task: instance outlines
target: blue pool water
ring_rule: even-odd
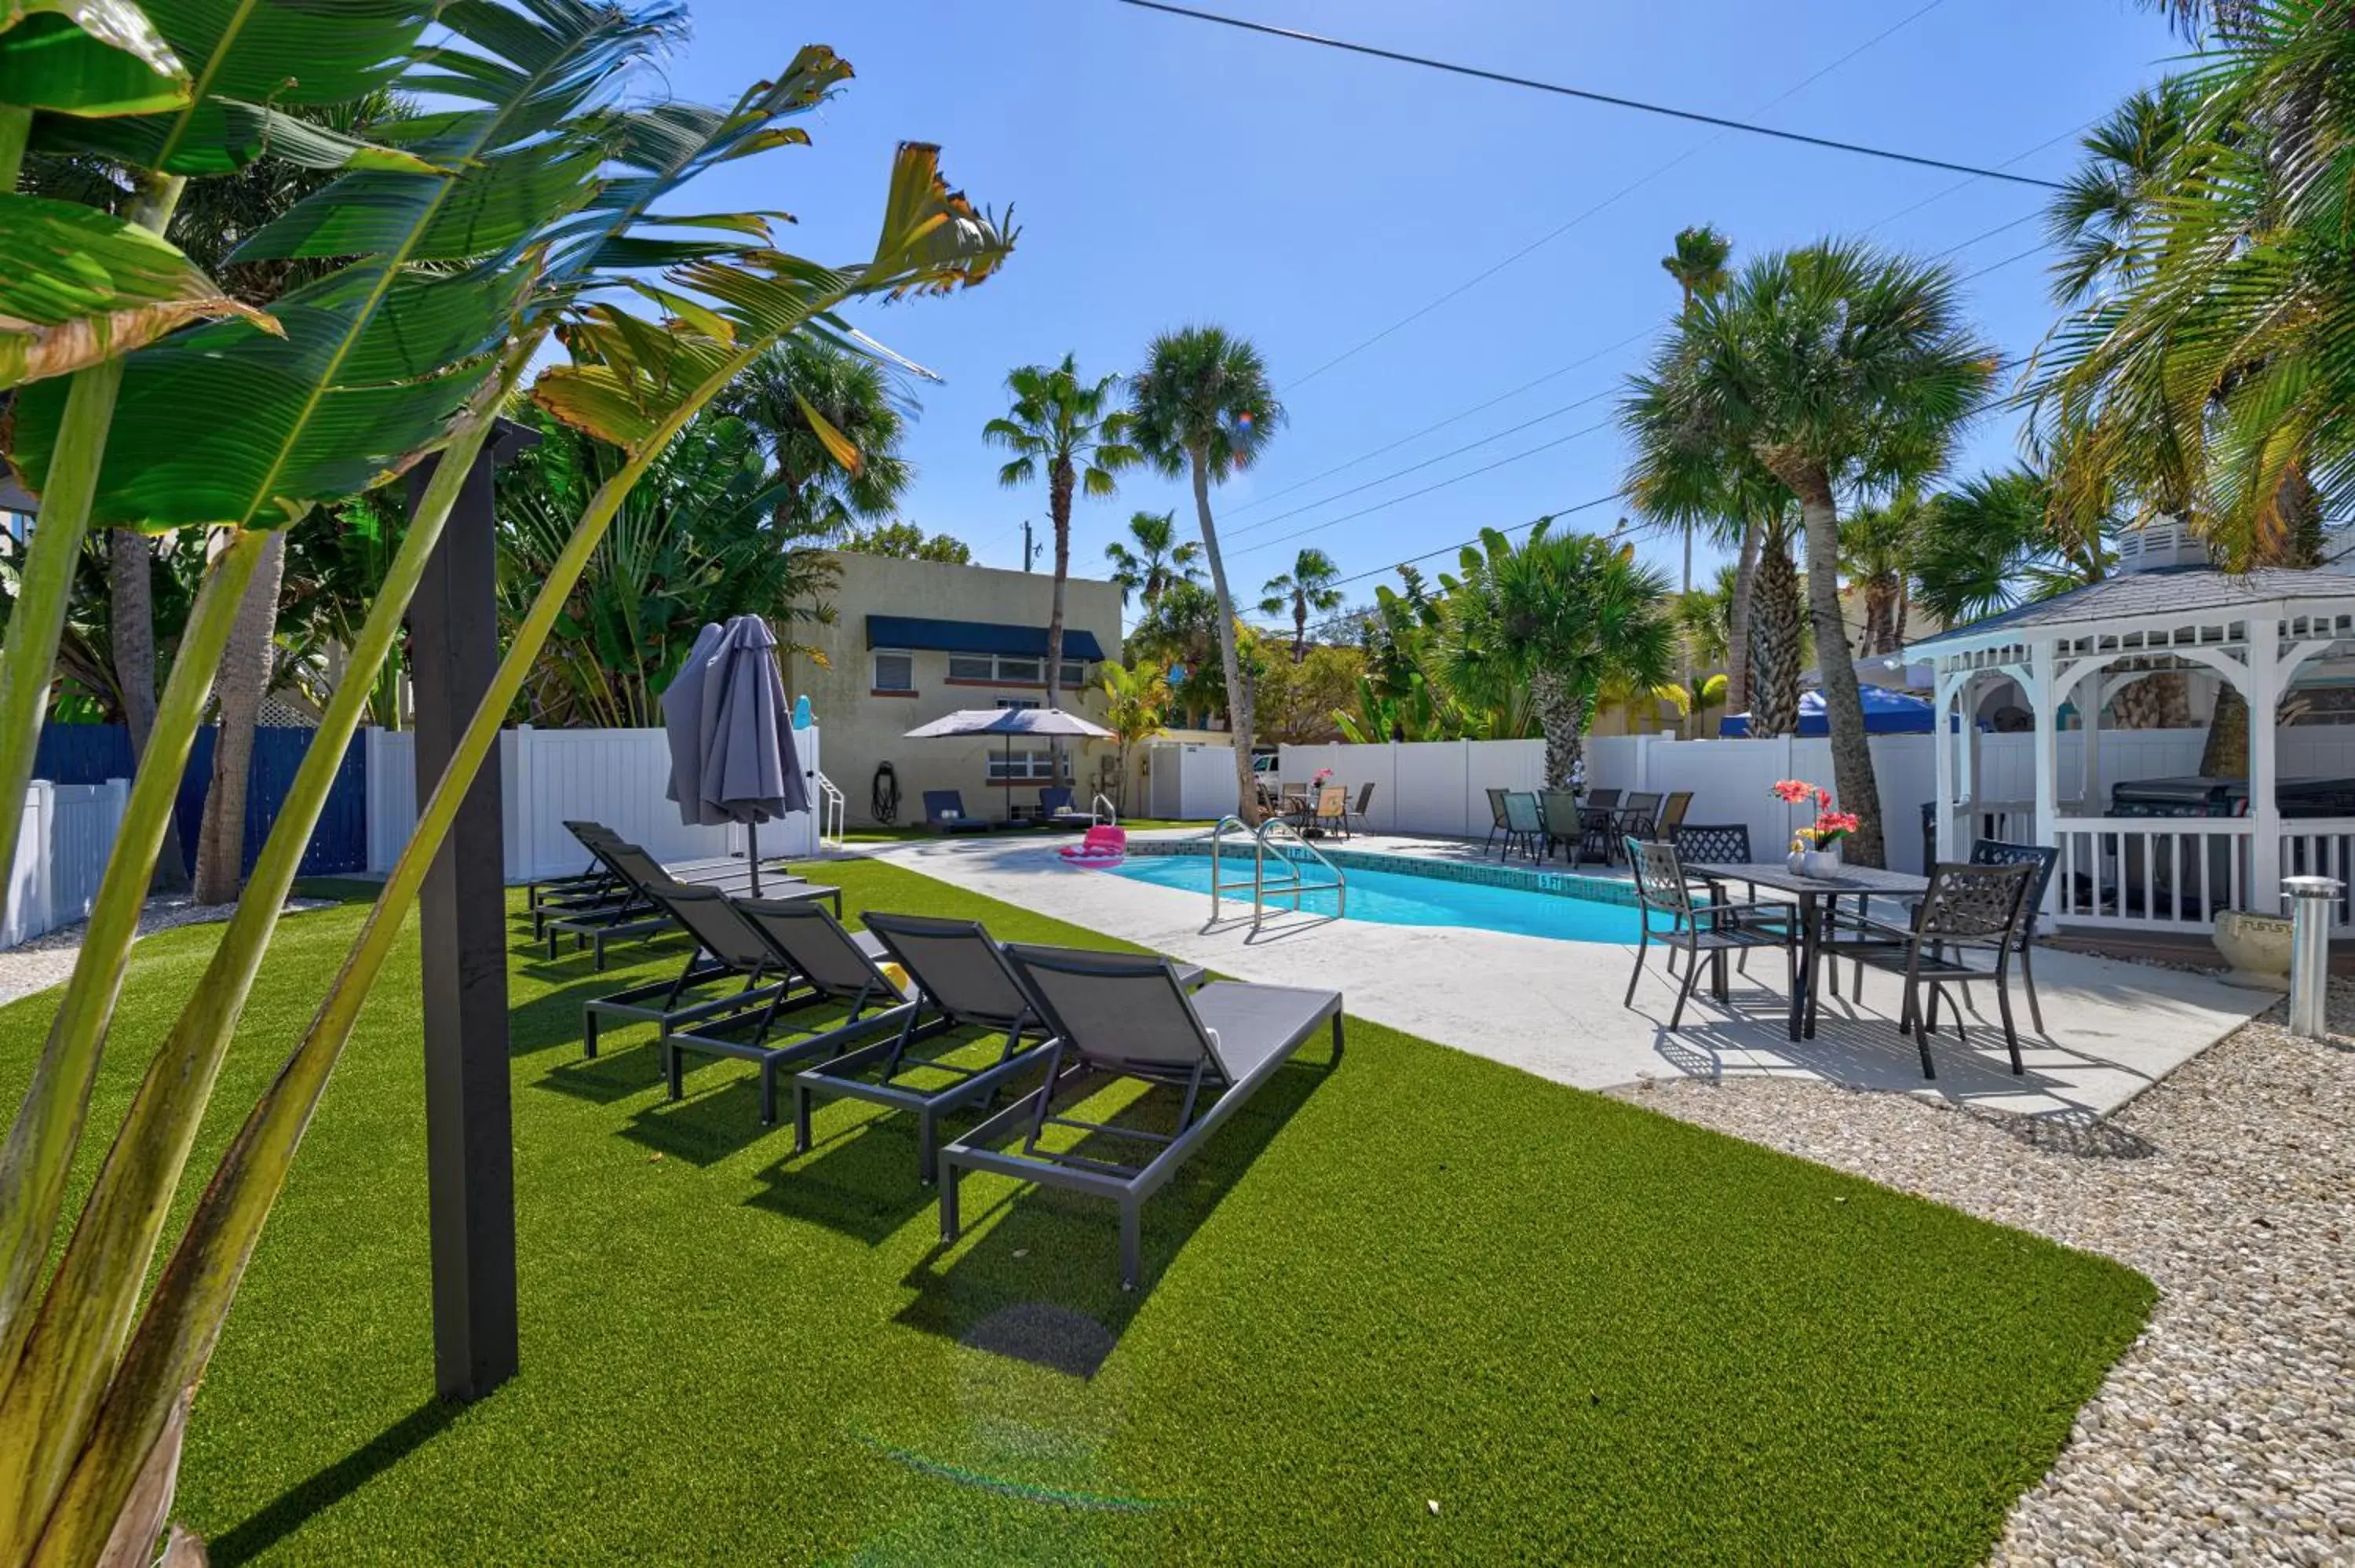
[[[1349,867],[1345,870],[1348,882],[1347,918],[1396,925],[1466,927],[1574,941],[1631,943],[1637,938],[1638,911],[1632,906],[1521,889]],[[1207,857],[1188,855],[1133,856],[1110,873],[1132,880],[1209,895],[1211,864]],[[1329,916],[1335,913],[1336,895],[1325,892],[1305,894],[1298,902],[1306,913]],[[1247,912],[1251,896],[1246,889],[1236,907]],[[1223,869],[1231,881],[1237,872],[1231,863]],[[1273,909],[1289,908],[1288,901],[1271,904]],[[1311,868],[1311,880],[1323,875],[1321,869]]]

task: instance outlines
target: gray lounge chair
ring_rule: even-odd
[[[695,939],[697,948],[674,980],[650,982],[583,1003],[583,1056],[597,1056],[601,1022],[651,1022],[665,1035],[690,1023],[711,1027],[715,1022],[765,1004],[790,991],[798,978],[721,889],[656,879],[645,885],[656,908]],[[781,895],[796,899],[818,898],[839,891],[807,884]],[[714,993],[714,987],[741,980],[736,990]]]
[[[603,970],[608,942],[628,939],[652,939],[683,929],[647,891],[653,882],[679,880],[668,877],[661,865],[639,847],[613,839],[597,845],[597,853],[630,889],[630,901],[603,909],[548,920],[545,928],[549,959],[557,958],[563,936],[573,936],[577,947],[593,946],[595,970]],[[841,890],[813,884],[795,876],[773,874],[763,879],[764,891],[773,888],[780,898],[824,897],[841,908]],[[695,884],[731,895],[749,888],[749,870]]]
[[[986,832],[995,831],[996,824],[986,818],[975,817],[965,811],[959,790],[925,790],[922,795],[926,825],[937,832],[949,834],[976,832]]]
[[[598,852],[601,845],[628,842],[602,824],[585,821],[568,821],[564,824],[591,857],[590,873],[533,884],[527,888],[527,906],[536,940],[544,937],[547,923],[559,918],[588,921],[645,900],[641,895],[604,861]],[[662,863],[663,874],[676,881],[691,883],[744,881],[751,875],[747,860],[725,854]]]
[[[999,1087],[1033,1069],[1044,1057],[1033,1048],[1049,1034],[1042,1017],[1000,946],[977,921],[869,912],[865,923],[882,951],[902,966],[917,988],[917,1004],[895,1038],[861,1048],[797,1074],[794,1083],[796,1153],[810,1150],[812,1097],[819,1096],[850,1097],[918,1116],[918,1179],[928,1185],[933,1181],[935,1130],[940,1116],[964,1105],[994,1098]],[[971,1069],[929,1057],[910,1058],[909,1048],[952,1030],[978,1029],[1005,1034],[1003,1046],[995,1063]],[[905,1075],[950,1077],[946,1086],[925,1088],[894,1081]],[[1199,965],[1178,968],[1181,983],[1199,985],[1204,972]]]
[[[764,898],[727,900],[783,967],[795,977],[794,988],[759,1009],[741,1010],[687,1031],[667,1032],[659,1042],[669,1096],[674,1101],[683,1096],[684,1054],[698,1054],[751,1061],[759,1066],[759,1122],[765,1127],[776,1122],[776,1079],[779,1069],[817,1058],[835,1056],[906,1025],[915,1010],[878,966],[875,949],[856,938],[817,901]],[[801,1028],[801,1012],[825,1004],[847,1004],[847,1015],[824,1028]]]
[[[1053,1033],[1045,1078],[1038,1089],[939,1151],[943,1242],[954,1242],[959,1233],[958,1170],[983,1170],[1113,1200],[1119,1205],[1123,1288],[1135,1287],[1141,1271],[1141,1207],[1206,1139],[1329,1021],[1334,1066],[1343,1054],[1342,997],[1339,992],[1227,982],[1212,983],[1188,997],[1179,969],[1165,958],[1009,944],[1004,950]],[[1076,1106],[1108,1080],[1124,1077],[1183,1088],[1174,1132],[1162,1134],[1055,1114],[1056,1103]],[[1103,1140],[1141,1142],[1155,1151],[1139,1166],[1039,1146],[1049,1126],[1073,1128]],[[997,1148],[1019,1134],[1018,1149]]]

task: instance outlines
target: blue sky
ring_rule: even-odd
[[[1018,567],[1023,517],[1046,524],[1042,492],[1000,490],[981,426],[1003,409],[1006,370],[1075,352],[1084,373],[1133,370],[1154,333],[1187,322],[1217,322],[1261,344],[1291,418],[1262,463],[1213,498],[1239,598],[1315,544],[1353,575],[1612,493],[1625,456],[1609,419],[1615,390],[1675,306],[1676,287],[1657,264],[1680,226],[1713,222],[1745,253],[1847,234],[1924,254],[1954,248],[1973,318],[2008,353],[2030,347],[2051,321],[2039,243],[2041,191],[1710,130],[1090,0],[881,0],[823,12],[757,0],[695,0],[695,38],[669,68],[682,95],[723,101],[808,41],[831,44],[858,74],[809,127],[815,144],[722,172],[697,206],[783,207],[802,218],[793,244],[823,260],[849,260],[872,239],[890,148],[901,138],[942,143],[949,176],[985,204],[1015,206],[1021,246],[998,279],[957,299],[868,310],[860,324],[947,378],[923,389],[906,515],[968,540],[985,563]],[[1705,0],[1643,6],[1517,0],[1195,0],[1202,8],[1805,132],[2054,178],[2071,168],[2075,131],[2159,70],[2179,48],[2155,16],[2121,0],[1902,0],[1770,6]],[[1073,570],[1093,576],[1133,511],[1174,509],[1190,536],[1191,500],[1180,483],[1134,471],[1111,501],[1082,501],[1074,523]],[[1437,308],[1328,369],[1320,366],[1634,184],[1635,189]],[[2001,416],[1977,429],[1957,460],[1964,472],[2011,461],[2016,421]],[[1907,16],[1892,34],[1795,92],[1806,79]],[[1614,500],[1575,519],[1606,532],[1621,514]],[[1663,539],[1645,553],[1674,571],[1678,546]]]

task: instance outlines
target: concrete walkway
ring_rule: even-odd
[[[2040,948],[2037,979],[2047,1033],[2032,1035],[2024,997],[2014,996],[2027,1075],[2009,1074],[1989,987],[1973,988],[1967,1047],[1945,1025],[1931,1043],[1939,1077],[1924,1084],[1914,1043],[1898,1033],[1899,980],[1869,969],[1861,1002],[1826,998],[1816,1040],[1789,1043],[1780,955],[1754,953],[1750,979],[1733,976],[1731,1014],[1698,994],[1674,1034],[1666,1026],[1676,995],[1656,947],[1630,1008],[1621,1004],[1636,951],[1632,945],[1573,942],[1484,930],[1280,916],[1253,934],[1246,919],[1209,926],[1208,895],[1060,865],[1053,838],[1010,837],[918,842],[878,852],[876,858],[1247,980],[1343,990],[1351,1013],[1574,1086],[1598,1089],[1649,1077],[1755,1075],[1814,1078],[1860,1089],[1934,1092],[1953,1100],[2022,1114],[2078,1117],[2112,1111],[2277,999],[2177,970]],[[1366,837],[1350,847],[1401,849]],[[1853,968],[1840,966],[1841,991],[1851,989]],[[1426,846],[1422,853],[1456,854],[1461,849]]]

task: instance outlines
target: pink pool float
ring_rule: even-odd
[[[1080,843],[1062,846],[1058,852],[1066,863],[1080,867],[1107,867],[1119,865],[1124,860],[1126,837],[1124,829],[1115,826],[1100,824],[1090,828]]]

